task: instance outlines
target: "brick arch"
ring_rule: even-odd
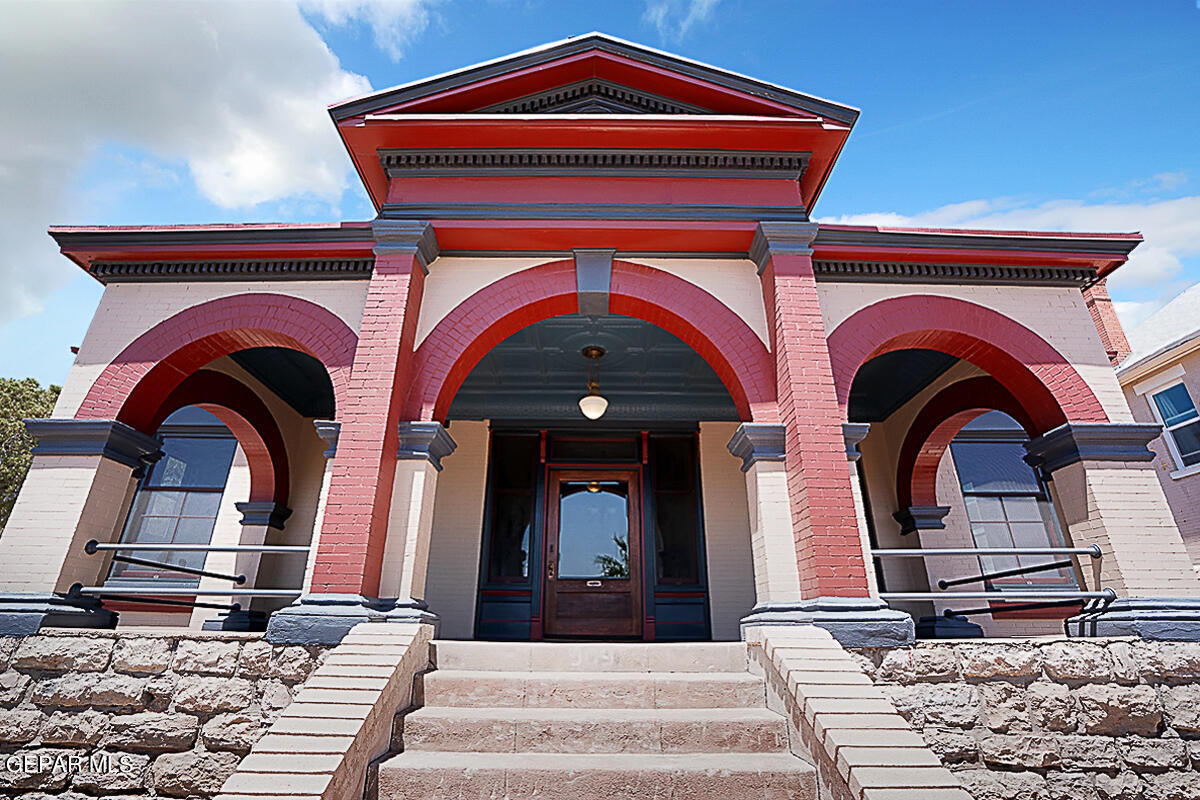
[[[297,350],[317,358],[329,372],[337,409],[343,408],[357,341],[356,333],[332,312],[307,300],[278,294],[254,293],[226,296],[192,306],[161,322],[134,340],[106,367],[87,394],[75,417],[81,418],[117,419],[147,433],[153,433],[152,421],[166,397],[192,373],[217,358],[248,348],[274,346]]]
[[[197,406],[215,415],[234,435],[246,456],[249,466],[251,481],[249,502],[273,501],[286,507],[289,496],[289,463],[284,439],[271,413],[263,401],[249,387],[231,376],[211,370],[199,370],[186,378],[169,394],[152,419],[153,429],[157,430],[168,416],[183,407]]]
[[[1035,422],[1016,398],[997,380],[989,375],[958,381],[945,388],[928,401],[911,424],[901,447],[896,474],[898,504],[900,508],[937,505],[936,476],[942,456],[953,439],[965,425],[982,414],[992,411],[1000,411],[1014,418],[1030,436],[1037,436]]]
[[[853,381],[858,369],[871,358],[901,349],[930,349],[956,356],[990,373],[1020,404],[1032,422],[1031,435],[1041,434],[1068,421],[1079,422],[1103,422],[1109,419],[1091,389],[1065,358],[1040,336],[1008,317],[980,305],[952,298],[926,295],[912,295],[881,300],[856,312],[844,321],[827,337],[838,400],[845,414]]]
[[[413,379],[405,408],[411,418],[444,420],[457,390],[479,360],[504,339],[536,321],[579,312],[574,261],[564,260],[540,265],[505,277],[476,292],[441,320],[414,354]],[[699,287],[665,271],[623,261],[613,261],[609,311],[653,323],[680,338],[708,362],[730,394],[742,419],[760,419],[775,412],[774,364],[764,344],[743,320],[723,303]]]

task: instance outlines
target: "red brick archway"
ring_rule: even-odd
[[[225,297],[192,306],[151,328],[126,347],[104,370],[89,391],[77,413],[76,418],[117,419],[146,433],[154,433],[153,419],[167,397],[193,372],[215,359],[244,349],[272,346],[290,348],[318,358],[330,374],[337,409],[343,408],[357,341],[354,331],[332,312],[304,299],[275,294],[253,293]]]
[[[953,439],[968,422],[989,411],[1000,411],[1014,418],[1032,436],[1036,435],[1032,419],[1018,401],[992,376],[981,376],[954,383],[935,395],[921,410],[911,425],[900,450],[896,476],[898,507],[937,505],[936,482],[937,471],[943,454]]]
[[[499,280],[473,294],[441,320],[414,354],[413,380],[405,407],[410,418],[445,420],[452,399],[470,371],[486,353],[509,336],[535,322],[555,316],[579,313],[574,261],[557,261],[524,270]],[[703,289],[665,271],[623,261],[613,261],[609,311],[652,323],[679,337],[707,361],[727,388],[743,420],[776,418],[773,360],[762,341],[733,311]]]
[[[156,431],[168,416],[183,407],[197,406],[215,415],[233,433],[247,458],[251,480],[249,502],[273,501],[282,506],[287,506],[289,495],[289,464],[284,440],[274,419],[266,405],[251,389],[231,376],[210,370],[199,370],[182,381],[168,396],[153,418],[152,425]]]
[[[879,301],[856,312],[838,326],[827,338],[839,404],[845,414],[855,373],[868,359],[901,349],[934,349],[968,361],[992,375],[1027,413],[1032,426],[1031,435],[1043,433],[1068,421],[1103,422],[1108,418],[1091,389],[1065,358],[1042,338],[1010,318],[983,306],[958,299],[925,295],[912,295]]]

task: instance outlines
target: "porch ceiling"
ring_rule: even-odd
[[[908,349],[887,353],[865,362],[856,374],[850,393],[848,415],[850,422],[880,422],[887,418],[957,362],[957,358],[937,351],[921,349]]]
[[[739,419],[733,401],[712,368],[686,343],[659,327],[630,317],[613,315],[591,318],[580,315],[568,315],[537,322],[502,341],[475,366],[460,388],[449,410],[449,419],[572,421],[591,426],[578,409],[578,399],[586,393],[587,361],[579,352],[586,345],[600,345],[608,351],[599,364],[599,390],[611,403],[600,423],[619,421],[662,422]]]

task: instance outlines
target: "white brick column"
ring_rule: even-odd
[[[119,537],[141,469],[159,455],[159,440],[112,420],[42,419],[26,421],[27,428],[37,440],[32,464],[0,543],[0,615],[0,635],[35,633],[42,624],[95,627],[115,625],[115,615],[100,610],[97,602],[84,599],[66,603],[54,593],[65,593],[75,584],[98,585],[110,560],[100,555],[87,555],[83,547],[91,539],[110,544]]]
[[[380,596],[397,599],[390,616],[410,616],[419,622],[437,618],[426,611],[425,594],[438,474],[442,470],[441,459],[454,451],[456,445],[444,427],[437,422],[400,422],[398,460],[394,478],[380,586]]]
[[[1028,443],[1028,462],[1049,476],[1053,500],[1073,546],[1098,546],[1103,556],[1100,587],[1092,586],[1091,571],[1083,569],[1088,590],[1112,588],[1120,598],[1105,610],[1072,619],[1069,630],[1074,634],[1107,635],[1140,635],[1150,638],[1200,640],[1200,585],[1152,465],[1153,454],[1146,446],[1161,432],[1158,425],[1091,423],[1070,423],[1053,430]]]
[[[315,420],[314,424],[318,435],[327,445],[324,455],[326,460],[321,485],[303,581],[303,592],[308,593],[311,589],[317,555],[333,470],[333,462],[336,455],[340,423],[332,420]]]
[[[843,437],[845,442],[848,466],[859,534],[863,552],[864,562],[867,566],[867,581],[872,596],[877,596],[879,592],[877,577],[873,559],[870,532],[858,469],[858,461],[862,457],[857,445],[869,434],[870,425],[866,423],[843,423]]]

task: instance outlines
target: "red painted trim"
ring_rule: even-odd
[[[273,501],[286,507],[289,499],[289,464],[284,440],[270,411],[260,398],[243,383],[228,375],[210,370],[199,370],[182,381],[167,397],[152,420],[155,431],[170,414],[186,406],[198,406],[218,417],[236,437],[248,461],[251,478],[249,502]]]
[[[579,312],[573,261],[563,260],[527,269],[504,278],[476,292],[447,315],[428,336],[415,353],[414,377],[406,406],[409,418],[444,420],[456,392],[468,373],[488,351],[512,334],[544,318]],[[609,310],[655,324],[681,338],[708,362],[729,391],[743,419],[760,418],[775,408],[773,362],[763,343],[736,314],[710,294],[691,283],[663,271],[618,260],[613,265]]]
[[[154,433],[154,417],[169,394],[193,372],[217,358],[245,349],[266,346],[286,347],[304,352],[320,360],[329,372],[339,413],[344,406],[357,340],[355,332],[329,310],[305,300],[278,294],[252,293],[224,297],[193,306],[152,327],[129,345],[107,366],[90,389],[75,417],[81,418],[117,419],[147,433]]]
[[[839,404],[845,413],[854,376],[863,363],[885,353],[903,349],[917,348],[937,350],[966,360],[994,376],[1013,397],[1018,397],[1032,422],[1032,433],[1043,433],[1065,422],[1102,422],[1108,419],[1096,396],[1065,357],[1035,333],[1010,318],[983,306],[957,299],[926,295],[909,295],[880,301],[857,311],[837,327],[827,338]]]
[[[991,376],[982,376],[957,382],[943,389],[926,403],[910,426],[900,450],[896,476],[898,506],[902,509],[912,506],[937,506],[936,478],[938,467],[945,450],[963,426],[983,413],[994,410],[1002,411],[1017,420],[1031,436],[1037,436],[1036,428],[1030,415],[1019,402],[1001,383]]]

